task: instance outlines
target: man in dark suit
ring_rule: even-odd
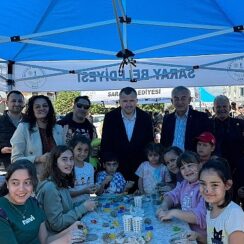
[[[189,150],[196,151],[196,143],[195,138],[203,132],[208,131],[212,131],[212,127],[211,122],[208,117],[206,113],[201,112],[194,110],[189,106],[191,101],[191,94],[189,89],[183,86],[179,86],[172,89],[171,100],[175,108],[175,112],[171,113],[164,117],[163,122],[161,137],[161,142],[164,147],[175,146],[179,147],[183,150]]]
[[[10,140],[14,133],[20,121],[22,120],[23,116],[22,111],[24,107],[25,100],[23,95],[20,91],[14,90],[10,92],[9,92],[7,96],[7,99],[6,104],[8,108],[8,110],[4,111],[3,115],[0,116],[0,162],[4,162],[3,163],[6,170],[12,160],[10,160],[12,149],[10,142]]]
[[[214,103],[214,109],[215,115],[213,119],[213,132],[215,136],[216,140],[216,155],[220,156],[228,160],[231,168],[234,185],[234,196],[236,197],[237,193],[237,189],[242,186],[244,186],[244,179],[243,175],[244,169],[244,122],[243,120],[231,117],[230,114],[231,108],[229,99],[225,95],[220,95],[215,98]]]
[[[119,94],[119,101],[120,107],[119,107],[108,113],[105,116],[103,127],[101,145],[101,156],[109,152],[112,152],[117,155],[119,163],[119,170],[127,180],[137,180],[137,176],[134,174],[137,168],[146,158],[144,150],[146,145],[153,140],[153,132],[152,119],[148,114],[137,107],[137,94],[136,90],[130,87],[126,87],[121,90]]]

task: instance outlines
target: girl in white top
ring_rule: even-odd
[[[94,169],[92,165],[88,162],[84,161],[89,158],[88,157],[90,152],[90,141],[87,137],[77,134],[71,140],[69,144],[72,149],[73,149],[75,166],[75,183],[74,188],[70,188],[70,192],[74,202],[85,200],[90,196],[87,194],[91,194],[96,191],[96,187],[94,184]]]
[[[244,213],[239,205],[231,201],[232,193],[231,195],[232,182],[230,169],[228,164],[226,160],[220,159],[213,159],[204,164],[199,174],[200,178],[200,191],[202,195],[206,202],[208,209],[206,218],[207,224],[207,243],[230,244],[244,244]],[[190,239],[195,235],[199,241],[206,242],[203,237],[197,236],[196,233],[191,234]]]
[[[138,184],[139,192],[142,194],[150,194],[156,191],[156,188],[157,184],[161,183],[166,184],[171,182],[171,178],[168,170],[166,166],[162,164],[161,160],[162,158],[162,153],[163,149],[161,144],[151,143],[150,142],[146,148],[146,152],[148,160],[149,161],[142,162],[138,168],[135,173],[139,177]],[[170,191],[170,186],[165,186],[165,190],[166,188]]]

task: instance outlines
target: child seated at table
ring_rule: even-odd
[[[44,210],[46,217],[46,226],[50,234],[55,234],[60,232],[72,225],[76,221],[81,219],[84,214],[90,211],[94,211],[96,207],[96,201],[88,200],[74,204],[70,195],[69,189],[74,186],[74,165],[73,154],[72,150],[68,147],[64,145],[58,145],[53,148],[50,154],[50,157],[45,166],[41,180],[37,188],[37,198],[41,208]]]
[[[177,161],[177,165],[180,169],[182,175],[184,179],[181,183],[177,184],[176,188],[169,192],[165,194],[163,202],[160,207],[157,211],[157,216],[161,221],[165,220],[169,220],[175,217],[180,219],[190,224],[191,229],[198,232],[203,235],[206,235],[206,208],[204,200],[200,193],[199,186],[198,176],[200,168],[200,161],[198,156],[195,152],[186,151],[178,157]],[[180,209],[176,208],[180,205]]]
[[[133,187],[134,183],[135,182],[129,181],[127,182],[121,173],[117,171],[119,164],[116,156],[112,153],[105,153],[104,156],[104,161],[103,166],[105,170],[98,172],[96,180],[97,185],[99,186],[97,192],[96,191],[97,194],[108,193],[119,193],[128,192],[129,189]]]
[[[138,168],[135,173],[139,177],[138,182],[138,186],[140,194],[150,194],[155,193],[157,185],[160,183],[162,183],[166,185],[170,183],[171,183],[171,179],[170,175],[166,166],[162,164],[161,159],[163,149],[161,144],[153,143],[149,143],[146,148],[146,152],[148,160],[149,161],[142,162]],[[168,187],[167,187],[169,191],[172,188]]]
[[[240,206],[230,200],[232,199],[232,188],[233,184],[231,172],[229,165],[227,161],[222,159],[213,159],[215,160],[210,160],[204,164],[199,174],[200,190],[201,193],[206,202],[207,208],[208,209],[206,218],[207,224],[207,239],[195,232],[191,232],[188,237],[191,240],[198,239],[196,240],[208,243],[237,244],[244,244],[244,215],[243,211]]]
[[[215,148],[216,140],[213,134],[209,132],[203,132],[203,133],[199,135],[196,139],[197,139],[197,153],[200,157],[200,162],[202,166],[205,162],[207,162],[212,156],[213,151],[214,153]]]
[[[94,170],[93,165],[86,161],[88,159],[91,147],[90,144],[90,140],[85,136],[83,136],[79,134],[77,134],[70,140],[69,145],[73,150],[75,167],[74,166],[75,178],[74,187],[69,189],[72,197],[73,202],[77,202],[85,200],[89,198],[89,194],[95,193],[96,189],[94,182]]]
[[[168,169],[172,180],[172,183],[175,187],[177,183],[177,182],[181,182],[183,179],[182,175],[181,175],[179,167],[177,167],[177,159],[183,152],[181,149],[176,146],[172,146],[168,148],[163,152],[163,163],[165,164]]]

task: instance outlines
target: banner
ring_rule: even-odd
[[[137,93],[138,103],[141,104],[162,103],[166,103],[170,102],[172,88],[153,88],[151,89],[136,89]],[[106,91],[81,91],[81,95],[85,95],[90,97],[89,98],[93,103],[112,104],[118,103],[120,90],[110,90]]]
[[[138,97],[138,99],[148,99],[165,98],[169,99],[171,98],[171,94],[172,88],[164,88],[166,89],[158,88],[153,88],[151,89],[136,89]],[[89,97],[92,102],[101,101],[117,101],[119,98],[119,94],[120,90],[111,90],[107,91],[81,91],[81,95],[85,95],[89,96]]]
[[[44,91],[92,91],[119,90],[124,87],[131,86],[138,89],[147,88],[162,88],[173,87],[181,85],[189,87],[236,85],[243,84],[244,80],[244,58],[238,54],[227,55],[214,55],[187,57],[161,58],[159,59],[140,59],[136,60],[136,67],[130,64],[125,65],[123,70],[119,69],[121,62],[105,60],[101,61],[70,61],[48,62],[28,62],[15,64],[14,69],[14,75],[15,85],[14,89],[31,92]]]

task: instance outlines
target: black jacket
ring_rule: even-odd
[[[207,131],[212,132],[212,123],[210,119],[208,117],[206,113],[200,112],[189,108],[186,127],[185,136],[185,150],[189,150],[196,151],[196,142],[195,138],[201,134],[203,132]],[[161,138],[161,142],[164,147],[168,147],[172,145],[174,138],[175,125],[176,121],[176,116],[174,111],[173,113],[169,114],[164,117],[163,122]]]
[[[135,180],[136,178],[135,172],[138,167],[143,161],[147,159],[145,153],[145,148],[148,143],[153,141],[153,130],[152,121],[150,115],[138,108],[136,110],[136,119],[133,131],[131,141],[128,140],[124,124],[121,113],[121,108],[119,107],[110,112],[105,115],[103,126],[101,146],[101,151],[102,157],[106,152],[111,152],[115,154],[118,158],[119,164],[119,170],[124,176],[128,180]]]
[[[5,110],[2,116],[0,116],[0,161],[4,163],[5,169],[10,164],[11,160],[10,161],[11,154],[3,154],[1,153],[1,149],[4,147],[11,147],[10,140],[16,129],[15,125],[12,122],[7,113]]]

